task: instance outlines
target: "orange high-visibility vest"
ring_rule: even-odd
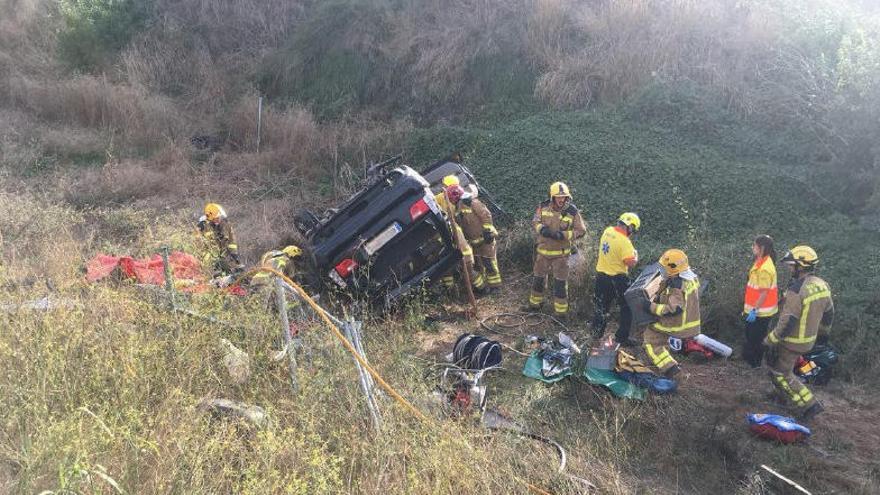
[[[755,308],[762,290],[768,290],[767,296],[761,307],[757,309],[758,315],[762,317],[768,317],[778,313],[778,299],[777,277],[776,268],[771,260],[768,255],[762,259],[754,263],[749,272],[749,279],[745,290],[744,305],[744,313],[748,313]]]

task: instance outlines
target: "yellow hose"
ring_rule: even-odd
[[[415,416],[424,421],[430,422],[428,417],[404,398],[382,378],[377,371],[364,360],[349,341],[344,336],[338,328],[329,318],[324,310],[297,284],[282,273],[274,269],[267,267],[261,267],[252,270],[242,275],[239,279],[251,276],[259,272],[266,272],[271,273],[280,278],[291,286],[313,309],[316,313],[320,315],[332,332],[348,351],[372,376],[381,387],[400,404]]]
[[[297,284],[283,273],[268,267],[260,267],[249,271],[239,277],[235,283],[237,283],[244,278],[250,277],[259,272],[266,272],[271,273],[280,278],[291,286],[313,309],[316,313],[320,315],[332,332],[348,351],[373,377],[382,388],[401,405],[419,419],[431,423],[428,417],[404,398],[381,377],[360,355],[331,320],[323,309]],[[540,495],[551,495],[551,493],[536,486],[523,479],[515,478],[531,491]]]

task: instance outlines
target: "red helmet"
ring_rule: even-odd
[[[446,188],[445,190],[447,198],[454,204],[457,204],[462,197],[464,196],[465,192],[463,188],[459,185],[453,185]]]

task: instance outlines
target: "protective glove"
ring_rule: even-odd
[[[562,231],[556,231],[554,234],[553,238],[557,240],[564,240],[565,238],[566,237],[564,232]]]
[[[488,244],[493,242],[495,240],[495,236],[493,232],[491,230],[485,229],[482,233],[483,238],[484,242]]]
[[[544,237],[552,239],[557,239],[556,235],[557,233],[548,227],[546,226],[542,226],[540,230],[540,235]]]
[[[755,322],[757,318],[757,311],[756,309],[752,309],[747,315],[745,319],[746,322],[750,324]]]

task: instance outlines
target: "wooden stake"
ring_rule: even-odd
[[[798,492],[805,495],[812,495],[810,492],[795,482],[783,476],[768,466],[766,465],[761,465],[760,467],[788,485],[794,489]]]
[[[474,295],[471,281],[465,258],[463,255],[461,262],[462,279],[471,305],[471,311],[466,313],[469,319],[475,319],[478,315],[477,303]],[[457,246],[459,239],[457,235],[458,227],[457,223],[455,219],[454,211],[449,211],[455,207],[449,202],[448,198],[446,198],[447,213],[452,227],[452,234],[456,245],[461,251],[461,246]]]

